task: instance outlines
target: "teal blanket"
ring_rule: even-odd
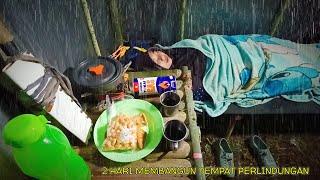
[[[320,105],[320,84],[319,80],[320,58],[320,49],[319,44],[311,44],[307,45],[294,43],[290,41],[283,40],[264,35],[240,35],[234,36],[204,35],[195,40],[187,39],[178,42],[171,46],[165,47],[159,46],[165,49],[170,48],[195,48],[202,52],[206,57],[207,62],[205,75],[203,79],[203,87],[212,98],[205,101],[195,101],[195,106],[198,111],[206,111],[210,116],[215,117],[220,115],[225,112],[231,103],[235,103],[242,107],[250,107],[267,102],[277,97],[281,97],[298,102],[304,102],[313,101]]]

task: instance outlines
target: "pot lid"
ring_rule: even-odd
[[[111,83],[119,78],[122,72],[122,64],[119,62],[111,58],[107,57],[106,58],[90,59],[88,59],[80,63],[78,67],[75,69],[74,74],[74,79],[79,85],[89,87],[96,87],[107,83]]]

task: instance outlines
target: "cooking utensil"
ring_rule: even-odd
[[[182,141],[187,138],[188,134],[189,134],[189,130],[186,125],[182,122],[178,120],[170,120],[166,122],[164,126],[164,136],[166,140],[167,147],[171,150],[176,151],[179,147]]]
[[[162,109],[161,109],[165,117],[166,116],[171,116],[175,115],[178,111],[179,103],[180,105],[181,99],[180,97],[176,92],[172,91],[168,91],[163,93],[160,95],[160,102],[162,106]]]
[[[74,71],[73,75],[75,82],[83,88],[85,88],[86,92],[103,92],[103,93],[111,91],[116,90],[118,85],[121,83],[122,75],[124,70],[122,64],[118,61],[115,60],[110,57],[100,57],[96,59],[88,59],[80,63],[78,67]]]

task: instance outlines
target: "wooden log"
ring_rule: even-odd
[[[13,36],[6,26],[1,17],[0,20],[0,44],[5,44],[11,42],[13,40]]]
[[[185,111],[185,102],[183,101],[181,101],[178,108],[180,111]]]
[[[163,150],[164,144],[160,145],[157,149],[146,157],[147,160],[154,160],[159,158],[164,159],[180,159],[187,158],[190,154],[191,149],[189,143],[185,141],[182,141],[178,150],[176,151],[172,151],[164,152]],[[100,156],[100,155],[95,145],[90,145],[81,147],[77,146],[73,146],[73,148],[76,152],[78,154],[86,160],[89,161],[93,161],[98,158],[99,159],[105,157]]]
[[[177,90],[177,94],[179,95],[182,100],[184,96],[184,94],[183,90]]]
[[[182,159],[187,158],[190,154],[191,149],[189,143],[182,141],[177,151],[159,152],[154,152],[147,156],[146,159],[148,160],[152,160],[161,158],[166,159]]]
[[[111,161],[104,157],[98,152],[97,148],[93,145],[86,146],[82,147],[74,146],[74,150],[88,162],[88,164],[92,163],[97,167],[153,167],[191,167],[191,166],[190,162],[182,158],[186,158],[190,155],[191,147],[190,149],[190,144],[187,142],[183,141],[180,146],[178,150],[174,152],[170,151],[165,154],[164,155],[163,148],[156,149],[153,153],[152,153],[145,158],[145,160],[140,160],[135,162],[129,163],[119,163]],[[165,160],[167,159],[183,159],[183,161],[178,161],[178,163],[176,164],[170,160]],[[157,159],[160,158],[159,160]]]
[[[177,79],[176,84],[177,89],[181,89],[183,84],[183,81],[182,80],[178,80]]]

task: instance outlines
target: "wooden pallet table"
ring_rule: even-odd
[[[200,129],[197,125],[196,120],[196,114],[194,110],[194,106],[192,90],[192,84],[191,73],[186,66],[181,69],[141,72],[128,72],[128,81],[132,82],[133,78],[146,77],[165,76],[172,75],[177,77],[177,92],[182,99],[179,108],[179,112],[172,117],[165,117],[163,121],[166,121],[174,119],[182,121],[188,125],[190,131],[189,138],[182,142],[177,151],[168,151],[166,147],[165,148],[164,137],[157,148],[153,152],[143,159],[132,163],[117,163],[107,159],[101,155],[93,144],[83,147],[74,147],[77,152],[88,162],[93,174],[93,179],[107,179],[111,178],[116,179],[139,179],[143,178],[150,179],[173,179],[180,178],[187,179],[194,176],[189,174],[195,174],[196,179],[205,179],[204,175],[200,173],[199,169],[203,167],[203,163],[200,145]],[[195,170],[195,173],[183,173],[176,173],[159,175],[155,173],[147,174],[149,172],[141,174],[133,172],[131,174],[127,172],[123,173],[117,173],[117,175],[103,173],[111,170],[107,168],[110,168],[114,170],[118,168],[125,169],[127,168],[132,171],[141,168],[172,168],[191,169]],[[158,106],[159,104],[159,97],[143,97],[141,98]]]

